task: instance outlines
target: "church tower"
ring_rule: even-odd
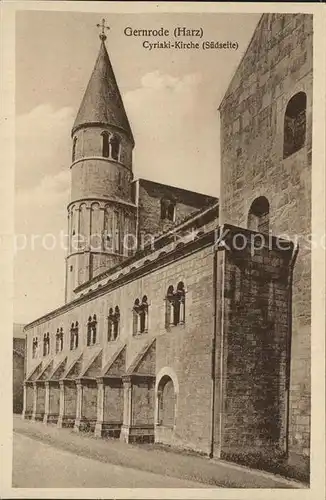
[[[72,130],[71,196],[68,208],[68,228],[69,242],[66,263],[66,302],[74,298],[74,289],[106,270],[120,263],[133,252],[134,237],[136,230],[136,207],[133,200],[132,187],[133,174],[132,169],[132,155],[134,140],[107,50],[105,44],[106,37],[104,33],[104,19],[101,24],[100,45],[99,53]]]

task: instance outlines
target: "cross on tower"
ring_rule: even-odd
[[[110,28],[110,27],[105,25],[105,19],[103,18],[100,24],[95,25],[99,28],[101,28],[101,33],[99,34],[99,38],[103,41],[105,41],[107,37],[106,37],[105,33],[105,29],[109,30]]]

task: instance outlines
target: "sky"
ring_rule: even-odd
[[[108,14],[72,12],[20,11],[16,14],[16,152],[15,179],[15,277],[14,322],[27,323],[64,303],[65,249],[61,242],[67,229],[67,206],[70,194],[71,129],[96,59],[100,44],[97,25],[104,16],[109,27],[106,44],[136,143],[133,160],[134,176],[145,178],[215,196],[219,196],[219,124],[218,107],[260,18],[260,14]],[[202,40],[194,38],[183,40],[237,41],[239,46],[238,50],[147,50],[142,47],[143,40],[157,41],[157,38],[127,36],[123,33],[126,27],[137,29],[156,29],[163,27],[171,31],[178,26],[203,30],[204,36]]]

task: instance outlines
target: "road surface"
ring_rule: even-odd
[[[93,459],[87,458],[62,450],[20,434],[14,432],[13,439],[13,472],[12,487],[18,488],[99,488],[204,488],[209,486],[199,483],[165,476],[101,462]]]

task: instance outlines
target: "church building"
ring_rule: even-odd
[[[119,439],[129,443],[160,443],[246,464],[246,457],[257,457],[263,463],[296,464],[292,467],[309,471],[310,439],[310,295],[311,261],[310,248],[305,242],[311,231],[312,93],[312,16],[301,14],[263,14],[220,105],[221,186],[220,199],[144,179],[134,179],[133,160],[134,138],[101,31],[99,53],[71,132],[71,197],[68,210],[69,248],[65,264],[66,279],[65,304],[26,325],[27,355],[23,417],[94,433],[98,437]]]

